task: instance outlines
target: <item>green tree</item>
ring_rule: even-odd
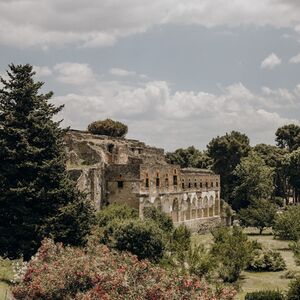
[[[286,240],[291,240],[296,241],[300,240],[300,206],[291,206],[285,211],[281,213],[276,216],[275,222],[273,227],[274,235],[281,239]]]
[[[103,227],[107,225],[107,224],[115,219],[121,220],[132,219],[138,219],[139,215],[137,210],[128,206],[128,205],[123,204],[119,204],[113,203],[101,209],[96,215],[96,221],[98,226]]]
[[[273,145],[259,144],[252,148],[254,152],[263,159],[266,165],[274,169],[275,174],[274,178],[274,182],[275,188],[274,196],[283,198],[286,197],[287,188],[286,183],[286,178],[285,173],[283,167],[283,163],[284,157],[287,153],[287,150]]]
[[[11,258],[15,258],[23,255],[25,259],[29,259],[37,250],[43,237],[51,235],[58,241],[66,243],[83,244],[90,227],[90,221],[93,215],[92,207],[83,198],[75,188],[75,184],[68,178],[65,169],[65,163],[64,140],[65,130],[60,128],[60,122],[56,122],[52,119],[63,107],[56,107],[48,102],[54,93],[40,94],[39,90],[43,86],[43,82],[35,82],[33,78],[34,74],[30,65],[15,65],[11,64],[7,73],[9,79],[0,78],[3,86],[0,90],[0,222],[0,254]]]
[[[144,210],[144,217],[147,221],[147,219],[154,221],[161,230],[167,234],[171,234],[174,229],[173,221],[172,220],[170,216],[169,216],[165,213],[154,207],[145,207]]]
[[[298,149],[286,155],[283,162],[283,168],[286,176],[288,180],[289,185],[293,188],[294,192],[293,194],[294,202],[299,202],[300,192],[300,175],[299,177],[300,171],[300,149]]]
[[[292,151],[297,149],[300,145],[300,126],[293,124],[288,124],[290,125],[285,125],[277,129],[276,134],[275,132],[277,145],[282,148],[286,148],[288,151],[292,152]]]
[[[162,258],[166,244],[164,232],[152,221],[132,220],[126,220],[119,224],[113,233],[113,238],[114,240],[113,247],[119,250],[124,251],[128,251],[136,255],[140,259],[148,259],[156,262]]]
[[[262,234],[263,230],[268,227],[272,227],[274,223],[277,211],[277,207],[268,200],[260,199],[254,201],[250,206],[239,211],[238,216],[242,226],[251,227],[255,227],[259,229],[259,233]]]
[[[101,120],[93,122],[92,123],[88,125],[88,131],[94,134],[101,135],[105,135],[115,137],[125,137],[128,131],[128,126],[118,121],[115,121],[111,119],[104,119],[106,120]]]
[[[249,139],[246,135],[235,131],[230,132],[232,133],[227,133],[223,136],[219,136],[213,139],[210,142],[207,147],[208,151],[207,152],[208,156],[212,159],[212,168],[216,173],[221,175],[221,197],[230,203],[232,202],[232,191],[236,184],[236,180],[235,176],[233,172],[236,167],[240,162],[243,157],[247,156],[250,150]]]
[[[191,146],[183,150],[182,148],[178,149],[173,152],[170,152],[166,153],[166,159],[170,164],[174,164],[179,165],[183,168],[193,167],[206,169],[210,167],[211,160],[210,159],[205,151],[201,151],[197,149],[193,146]]]
[[[274,182],[273,177],[274,173],[273,169],[267,166],[264,162],[258,155],[253,152],[251,152],[248,157],[242,158],[240,164],[236,168],[233,173],[236,177],[236,185],[233,190],[233,208],[238,210],[241,208],[247,207],[252,201],[260,199],[270,199],[271,196],[274,190]]]
[[[235,226],[231,229],[226,227],[220,227],[213,230],[212,232],[214,240],[214,243],[212,247],[212,253],[219,264],[219,274],[222,279],[226,282],[233,282],[237,281],[241,273],[245,268],[248,264],[252,256],[252,252],[254,249],[254,243],[248,240],[247,234],[244,234],[241,228]]]

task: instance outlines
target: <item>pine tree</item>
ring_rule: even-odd
[[[92,207],[75,188],[75,184],[68,178],[65,167],[64,137],[66,130],[60,128],[60,122],[54,122],[53,117],[62,110],[63,106],[56,107],[48,102],[54,93],[50,92],[42,95],[39,91],[44,84],[40,82],[35,82],[33,78],[34,74],[31,65],[17,65],[11,64],[7,72],[8,80],[0,78],[3,86],[0,90],[0,254],[11,258],[15,258],[23,255],[25,259],[29,259],[35,252],[44,236],[51,236],[57,241],[61,241],[67,244],[84,244],[86,234],[88,233],[93,215]]]

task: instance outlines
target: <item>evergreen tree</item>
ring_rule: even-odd
[[[54,93],[40,94],[39,90],[43,86],[43,82],[35,82],[33,78],[34,73],[30,64],[18,65],[10,64],[7,73],[8,77],[7,81],[0,77],[2,85],[0,92],[0,254],[12,258],[23,255],[26,260],[37,250],[43,237],[50,235],[58,241],[73,244],[83,244],[93,215],[92,207],[75,188],[74,183],[69,179],[65,170],[65,161],[64,140],[65,130],[60,128],[60,122],[53,121],[53,116],[62,110],[63,106],[56,107],[48,101]]]

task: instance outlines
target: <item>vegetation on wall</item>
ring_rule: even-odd
[[[106,120],[101,120],[93,122],[92,123],[88,125],[88,131],[94,134],[99,135],[105,135],[113,137],[125,137],[128,131],[128,126],[118,121],[115,121],[111,119],[104,119]]]

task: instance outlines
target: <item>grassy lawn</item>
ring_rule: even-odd
[[[0,299],[3,300],[11,300],[12,298],[10,291],[10,280],[13,278],[12,263],[11,261],[7,260],[0,259]]]
[[[247,232],[250,239],[256,240],[262,244],[266,248],[278,251],[281,253],[287,265],[287,270],[279,272],[243,272],[242,277],[240,282],[241,286],[241,291],[240,291],[237,299],[244,299],[245,295],[249,292],[260,290],[268,290],[272,289],[287,290],[290,280],[282,277],[287,271],[295,271],[300,272],[300,267],[296,265],[294,260],[292,251],[289,250],[288,247],[289,242],[287,241],[274,240],[272,235],[257,235],[252,232]],[[197,243],[202,243],[209,246],[212,240],[211,233],[206,235],[194,235],[193,240]]]

